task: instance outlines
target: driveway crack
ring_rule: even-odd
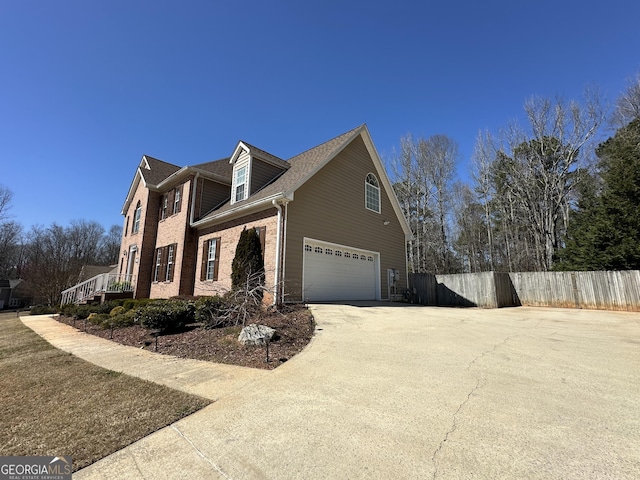
[[[196,452],[199,456],[209,463],[222,477],[226,479],[232,478],[225,474],[226,473],[211,460],[199,449],[195,445],[192,441],[179,430],[175,425],[170,425],[181,437],[187,441]]]
[[[451,426],[434,452],[432,456],[432,463],[434,467],[434,472],[432,478],[435,480],[439,472],[438,455],[444,447],[449,438],[458,428],[458,417],[460,413],[471,398],[482,386],[481,375],[477,375],[476,378],[476,383],[466,397],[453,414]],[[495,352],[500,347],[507,343],[512,338],[517,335],[513,335],[506,338],[501,342],[497,344],[492,348],[478,355],[468,364],[466,369],[470,370],[478,360]]]
[[[458,415],[464,407],[470,400],[472,396],[481,386],[481,382],[479,378],[476,379],[476,384],[473,388],[469,393],[463,402],[459,405],[457,409],[454,413],[452,419],[452,424],[449,430],[446,432],[444,437],[437,448],[434,452],[432,458],[432,462],[434,466],[434,472],[432,478],[435,480],[438,474],[438,464],[437,457],[440,452],[443,448],[449,437],[449,436],[453,434],[457,428],[457,421]]]

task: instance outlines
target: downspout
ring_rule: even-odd
[[[284,277],[286,257],[286,237],[288,217],[288,206],[289,200],[285,198],[283,201],[284,215],[281,238],[282,236],[281,258],[282,256],[281,269],[281,277]],[[281,287],[280,289],[281,295],[280,303],[284,303],[285,298],[284,279],[285,278],[281,278]]]
[[[194,260],[198,258],[199,244],[199,234],[196,228],[196,232],[192,232],[195,215],[198,179],[200,175],[198,171],[193,179],[192,184],[191,201],[189,217],[188,233],[185,237],[185,250],[188,235],[194,235],[193,249],[192,251]],[[190,285],[187,286],[193,296],[195,292],[197,262],[193,267],[193,271],[189,279]],[[182,264],[184,265],[184,260],[185,254],[183,251]]]
[[[276,250],[276,265],[274,279],[274,293],[273,304],[280,304],[280,276],[281,260],[282,240],[281,231],[283,219],[282,212],[282,208],[275,198],[272,202],[273,206],[277,209],[278,213],[277,227]]]

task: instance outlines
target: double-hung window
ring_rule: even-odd
[[[234,187],[234,202],[243,201],[247,196],[247,172],[248,168],[246,165],[239,168],[235,170]]]
[[[136,207],[134,215],[134,219],[133,224],[132,233],[138,233],[140,225],[141,215],[141,205],[140,201],[138,201]]]
[[[164,194],[162,197],[161,201],[161,205],[160,220],[164,220],[167,216],[168,206],[169,201],[168,194]]]
[[[200,277],[201,281],[214,281],[218,280],[218,273],[220,258],[220,238],[214,238],[203,242],[201,273]]]
[[[166,282],[172,281],[173,277],[174,262],[175,250],[175,245],[172,244],[167,247],[168,249],[167,260],[165,280]]]
[[[177,247],[177,244],[173,244],[162,247],[156,249],[155,256],[153,279],[154,282],[172,282],[173,280],[175,261],[175,255]]]
[[[175,214],[179,213],[181,209],[182,191],[182,186],[180,186],[175,189],[174,193],[173,212],[171,213]]]
[[[162,248],[158,248],[157,250],[156,248],[156,259],[154,273],[154,282],[158,282],[160,278],[162,267]]]

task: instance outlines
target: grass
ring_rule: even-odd
[[[14,313],[0,314],[0,427],[0,455],[72,455],[74,472],[209,404],[208,400],[93,365],[53,347],[23,324]]]

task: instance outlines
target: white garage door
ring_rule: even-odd
[[[377,277],[378,268],[376,267],[379,257],[378,253],[309,239],[305,239],[304,246],[303,286],[305,299],[311,301],[356,300],[377,300],[379,287]]]

